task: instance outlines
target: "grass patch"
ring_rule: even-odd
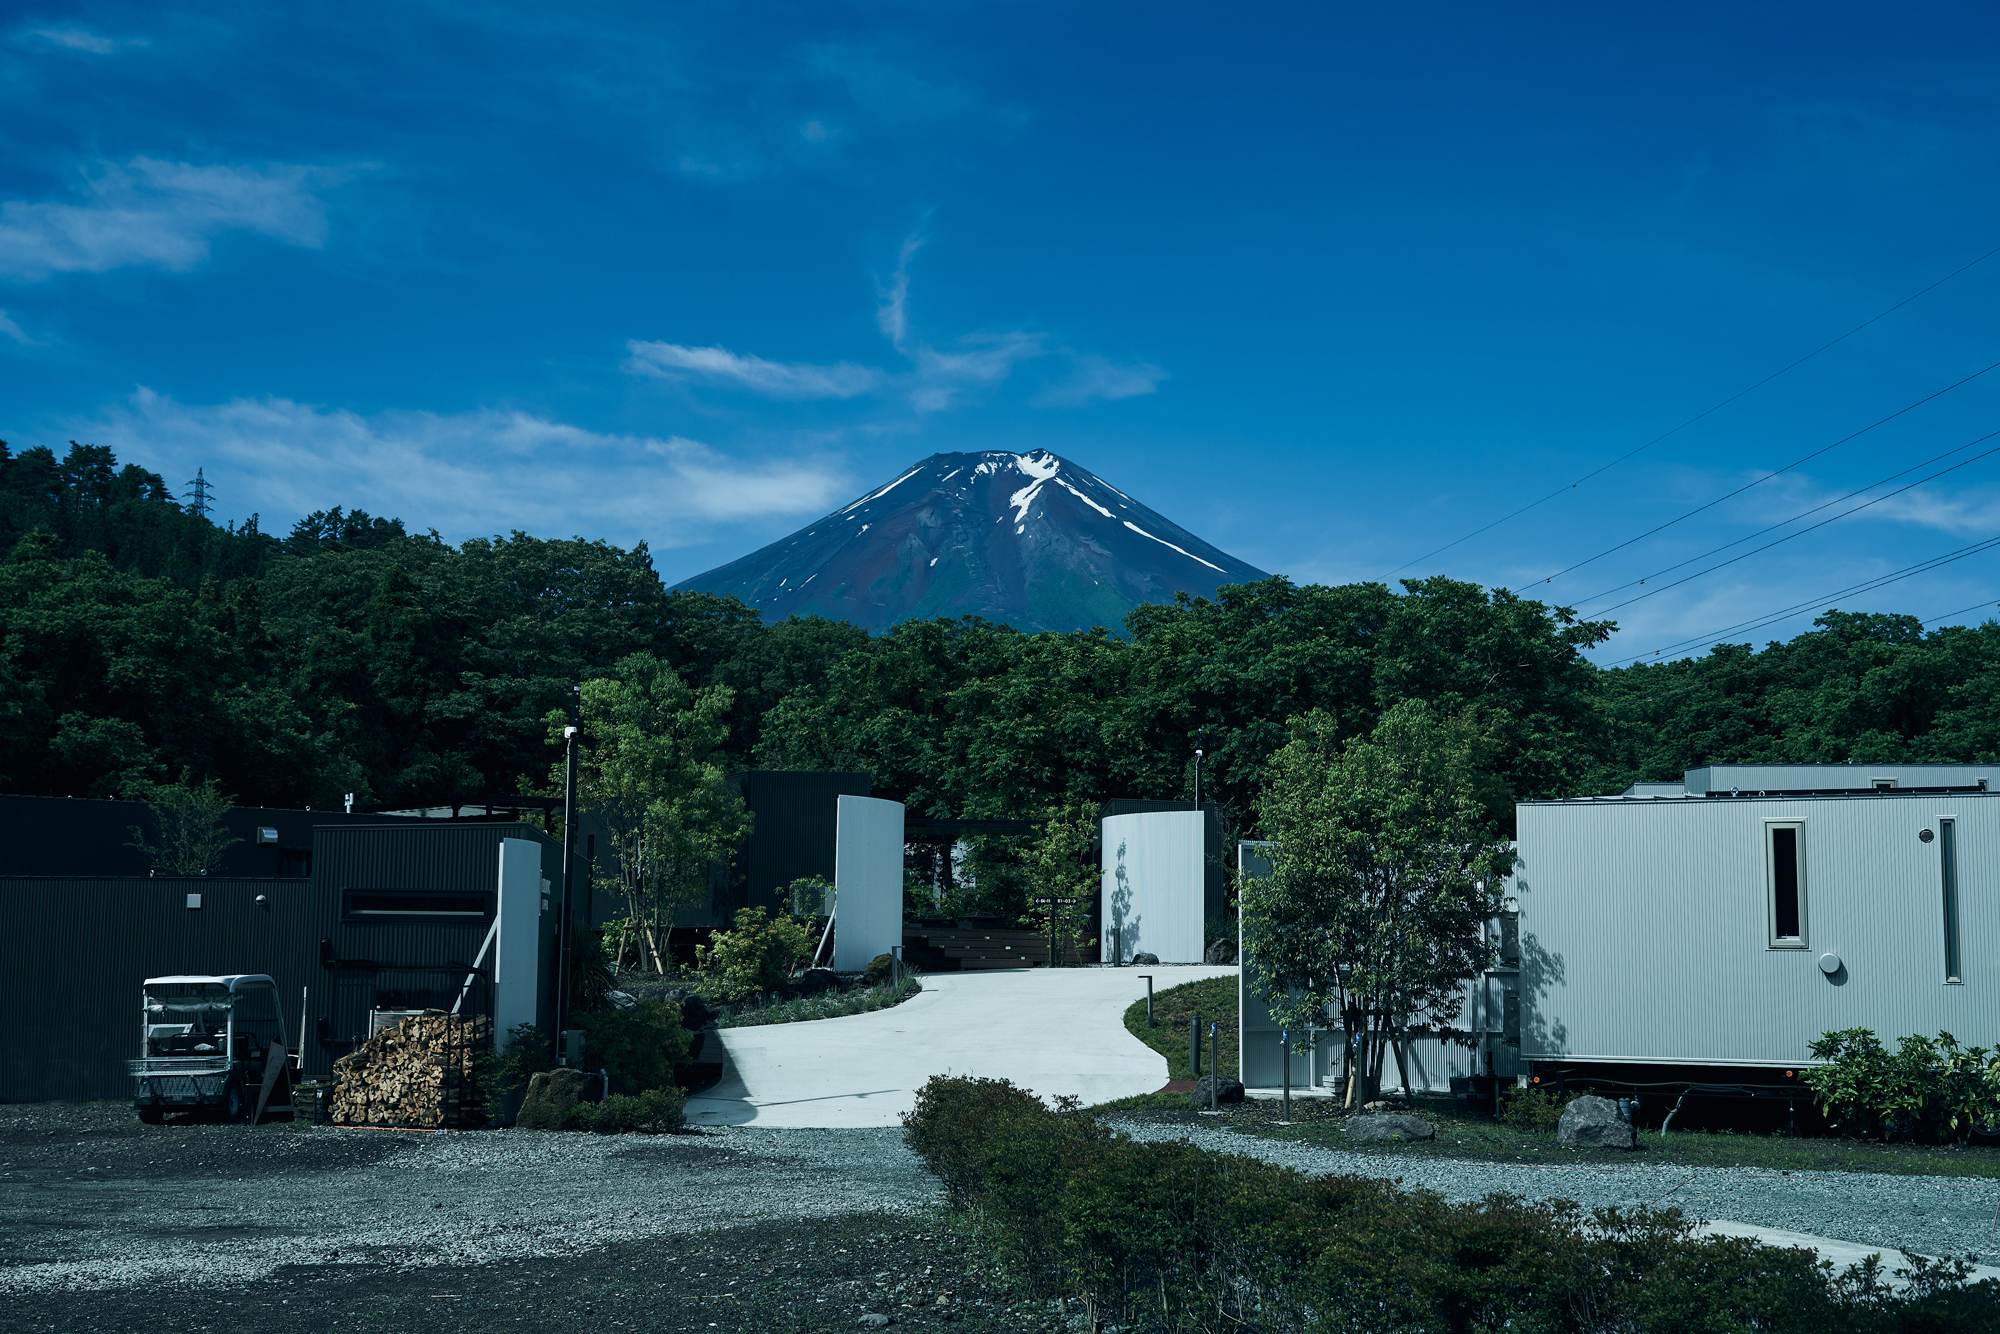
[[[1196,981],[1158,991],[1154,998],[1154,1026],[1148,1029],[1145,999],[1135,1002],[1124,1014],[1125,1027],[1139,1040],[1167,1057],[1170,1079],[1194,1079],[1189,1067],[1189,1024],[1198,1015],[1202,1023],[1201,1057],[1204,1074],[1209,1071],[1210,1054],[1209,1023],[1219,1024],[1216,1064],[1223,1073],[1234,1077],[1239,1068],[1237,979],[1232,976]],[[1185,1095],[1177,1095],[1185,1104]]]
[[[723,1007],[716,1023],[716,1028],[733,1028],[815,1020],[870,1012],[895,1005],[917,994],[922,988],[917,978],[906,971],[899,984],[885,982],[877,985],[846,990],[824,992],[815,996],[801,997],[752,1008]]]
[[[1675,1130],[1662,1140],[1657,1130],[1641,1130],[1635,1150],[1573,1148],[1558,1144],[1553,1133],[1524,1131],[1505,1125],[1452,1099],[1419,1099],[1413,1110],[1436,1124],[1436,1140],[1388,1145],[1353,1143],[1340,1129],[1346,1115],[1329,1098],[1294,1098],[1291,1123],[1282,1125],[1279,1103],[1254,1100],[1226,1109],[1223,1117],[1204,1116],[1185,1105],[1184,1094],[1181,1107],[1169,1106],[1165,1098],[1124,1100],[1103,1109],[1126,1120],[1219,1126],[1250,1136],[1299,1142],[1364,1155],[1557,1164],[1607,1162],[1783,1171],[1837,1171],[2000,1179],[2000,1148],[1892,1144],[1833,1137],[1790,1137],[1766,1134]]]

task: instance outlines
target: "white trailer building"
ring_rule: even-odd
[[[1999,765],[1719,765],[1688,771],[1681,784],[1638,784],[1619,797],[1521,803],[1517,808],[1520,859],[1512,892],[1519,909],[1519,1054],[1538,1069],[1583,1072],[1610,1066],[1791,1070],[1810,1063],[1809,1045],[1825,1031],[1866,1026],[1890,1043],[1905,1034],[1948,1031],[1966,1043],[2000,1043],[2000,838]]]

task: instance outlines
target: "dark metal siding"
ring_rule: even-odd
[[[551,911],[542,917],[543,957],[551,960],[561,892],[561,845],[527,824],[425,824],[419,827],[397,825],[316,829],[313,886],[319,917],[312,941],[318,986],[310,1011],[308,1071],[346,1052],[366,1036],[367,1012],[373,1008],[451,1008],[492,922],[491,912],[477,920],[345,921],[341,900],[348,889],[497,890],[500,842],[511,837],[540,844],[543,876],[550,884]],[[544,1028],[551,1022],[552,981],[545,969],[536,1019]],[[491,1009],[484,982],[476,982],[466,1008]],[[583,909],[580,893],[574,906],[580,919]]]
[[[784,892],[794,880],[815,875],[834,880],[839,795],[869,796],[871,780],[867,773],[755,771],[742,775],[744,798],[754,820],[743,858],[742,899],[729,907],[755,906],[782,911]]]
[[[132,1092],[124,1062],[138,1054],[140,984],[146,977],[176,974],[268,973],[276,979],[286,1019],[288,1046],[297,1041],[300,988],[313,979],[313,951],[300,947],[315,915],[309,882],[297,879],[133,878],[87,879],[0,877],[0,1000],[11,1020],[0,1028],[0,1101],[125,1099]],[[189,910],[185,895],[200,892],[203,906]]]
[[[7,795],[0,797],[0,875],[58,877],[144,877],[152,868],[144,854],[130,846],[136,825],[153,844],[160,839],[150,807],[136,802]],[[424,825],[422,819],[238,806],[225,814],[224,822],[231,836],[244,840],[223,852],[220,866],[208,868],[212,877],[285,877],[309,875],[314,829],[324,826]],[[257,844],[257,829],[266,827],[278,830],[277,844]]]
[[[561,847],[532,825],[409,823],[315,829],[315,875],[310,879],[191,877],[0,877],[0,1003],[12,1020],[0,1028],[0,1101],[122,1099],[130,1093],[123,1062],[136,1054],[140,982],[149,975],[267,973],[277,979],[290,1045],[298,1040],[302,989],[307,989],[305,1067],[308,1077],[325,1077],[350,1038],[365,1037],[366,1009],[395,999],[448,1009],[465,974],[436,970],[439,964],[471,964],[491,921],[342,923],[341,890],[352,886],[495,890],[500,840],[512,837],[538,843],[553,900],[560,892]],[[537,1016],[545,1030],[551,1021],[552,977],[544,967]],[[542,959],[552,961],[557,912],[542,916]],[[491,1001],[477,985],[467,1007],[484,1011]],[[362,961],[424,968],[327,966]],[[202,893],[202,908],[185,907],[188,892]]]

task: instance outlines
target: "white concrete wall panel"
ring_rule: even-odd
[[[2000,1043],[2000,793],[1809,798],[1723,798],[1522,804],[1517,808],[1522,862],[1516,879],[1522,942],[1522,1057],[1529,1059],[1601,1059],[1653,1063],[1788,1066],[1806,1062],[1810,1042],[1827,1030],[1867,1026],[1892,1045],[1903,1034],[1948,1031],[1967,1044]],[[1807,949],[1770,949],[1763,830],[1771,820],[1802,822]],[[1919,839],[1942,818],[1956,819],[1961,984],[1945,982],[1941,839]],[[1820,971],[1819,956],[1831,952],[1844,964],[1832,977]]]
[[[902,803],[874,798],[840,795],[837,808],[835,940],[834,969],[860,972],[876,957],[903,943],[903,880],[905,807]]]
[[[496,900],[497,932],[491,959],[496,1046],[502,1045],[513,1026],[536,1023],[540,968],[542,854],[540,845],[529,840],[501,839]]]
[[[1196,811],[1139,813],[1107,817],[1103,822],[1102,865],[1102,958],[1126,963],[1138,952],[1151,952],[1163,963],[1201,963],[1205,948],[1205,814]]]

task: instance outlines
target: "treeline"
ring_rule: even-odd
[[[317,512],[281,538],[250,523],[221,527],[177,504],[164,480],[97,447],[0,448],[0,791],[83,796],[141,795],[183,774],[216,781],[245,804],[332,806],[353,791],[359,809],[447,803],[542,789],[552,760],[544,717],[567,703],[570,687],[635,653],[653,654],[693,686],[731,689],[727,760],[734,766],[866,769],[879,792],[933,815],[1008,817],[1102,796],[1192,797],[1195,748],[1203,748],[1202,795],[1224,803],[1235,830],[1254,831],[1265,766],[1297,716],[1320,708],[1348,735],[1367,733],[1397,700],[1422,697],[1447,713],[1473,709],[1489,732],[1496,819],[1518,798],[1612,791],[1703,763],[1751,760],[1990,760],[2000,753],[2000,625],[1926,631],[1912,618],[1829,613],[1814,631],[1760,651],[1728,646],[1700,659],[1604,672],[1581,656],[1611,629],[1511,593],[1440,578],[1387,585],[1296,586],[1281,578],[1225,589],[1220,598],[1138,608],[1118,633],[1026,634],[970,618],[909,623],[873,638],[846,624],[804,617],[769,626],[734,600],[665,590],[646,548],[514,534],[455,545],[360,512]]]

